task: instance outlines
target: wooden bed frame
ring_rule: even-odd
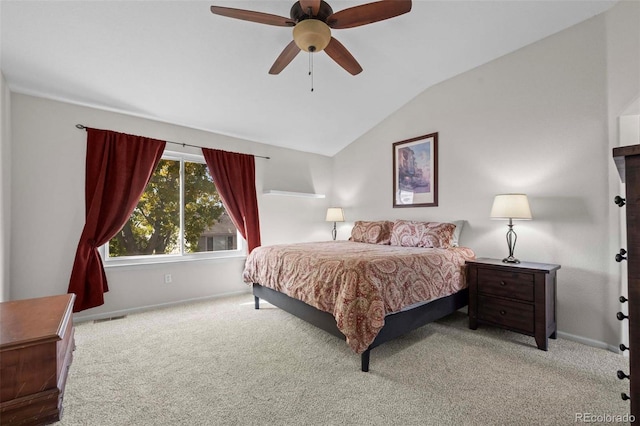
[[[361,354],[361,371],[369,372],[370,350],[384,343],[405,334],[426,324],[442,318],[467,305],[468,301],[468,289],[466,288],[455,294],[421,304],[411,309],[386,315],[384,326],[366,351]],[[330,313],[324,312],[299,300],[254,282],[253,289],[255,304],[255,309],[259,309],[259,300],[263,299],[287,312],[292,314],[336,336],[346,340],[345,336],[338,330],[335,318]]]

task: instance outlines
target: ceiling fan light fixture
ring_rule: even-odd
[[[310,74],[312,73],[312,53],[319,52],[324,50],[331,59],[352,75],[358,75],[363,69],[350,52],[337,40],[331,34],[331,29],[335,30],[358,27],[385,20],[408,13],[412,7],[412,0],[377,0],[367,3],[349,7],[334,13],[332,8],[325,0],[295,0],[290,10],[289,18],[262,12],[218,6],[211,6],[211,12],[217,15],[274,26],[293,27],[293,40],[286,45],[269,70],[269,74],[275,75],[280,73],[301,51],[309,52]]]
[[[324,50],[331,40],[331,31],[328,25],[321,21],[316,19],[306,19],[296,24],[293,30],[293,38],[297,46],[302,50],[308,52],[318,52]]]

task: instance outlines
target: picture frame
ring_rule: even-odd
[[[393,143],[393,207],[431,207],[438,206],[438,133],[436,132]]]

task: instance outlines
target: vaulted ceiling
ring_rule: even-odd
[[[347,48],[365,70],[356,76],[349,75],[323,52],[313,55],[313,93],[311,89],[308,54],[302,52],[278,75],[268,75],[268,70],[292,37],[291,28],[271,26],[213,15],[210,5],[247,9],[288,17],[293,0],[137,1],[0,1],[1,69],[11,91],[106,109],[279,146],[332,156],[429,87],[608,10],[615,1],[554,0],[414,1],[411,12],[392,19],[350,29],[333,30],[331,34]],[[366,1],[328,1],[335,12],[362,4]]]

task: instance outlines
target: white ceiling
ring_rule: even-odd
[[[352,53],[365,70],[355,77],[343,70],[323,52],[314,55],[314,93],[308,73],[309,56],[302,51],[280,75],[274,76],[267,73],[277,56],[291,40],[291,28],[270,26],[213,15],[209,9],[212,4],[254,10],[288,17],[293,0],[129,1],[0,1],[1,69],[11,91],[111,110],[274,145],[332,156],[430,86],[589,18],[611,7],[614,1],[538,0],[414,1],[412,11],[397,18],[351,29],[333,30],[332,34]],[[335,12],[368,1],[328,1]]]

